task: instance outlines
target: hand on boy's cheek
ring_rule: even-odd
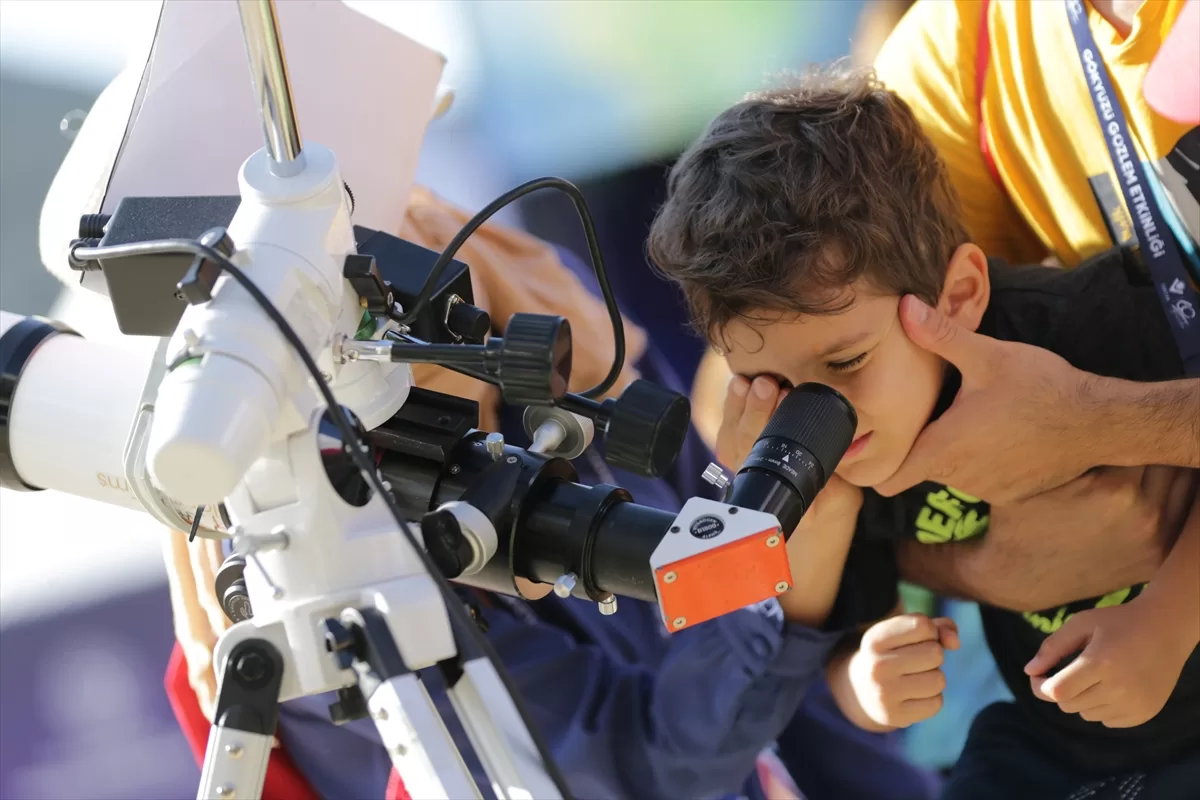
[[[1101,723],[1109,728],[1132,727],[1146,723],[1161,711],[1174,689],[1188,654],[1169,644],[1180,637],[1168,615],[1155,613],[1134,601],[1127,604],[1084,611],[1071,616],[1061,628],[1045,640],[1035,658],[1025,667],[1034,695],[1043,701],[1055,703],[1066,713],[1077,713],[1085,720]],[[1070,662],[1049,678],[1045,674],[1064,661]]]
[[[949,362],[962,373],[962,385],[950,409],[923,430],[902,465],[892,476],[875,487],[881,494],[892,496],[923,481],[932,480],[1000,505],[1063,485],[1095,465],[1089,462],[1087,445],[1095,431],[1081,430],[1076,406],[1083,374],[1054,353],[1034,346],[997,340],[966,329],[910,296],[903,299],[901,319],[912,342]]]
[[[716,453],[719,463],[731,471],[739,469],[752,447],[788,390],[781,390],[775,380],[765,376],[758,376],[752,381],[736,374],[731,380],[727,392],[723,415],[717,438]]]

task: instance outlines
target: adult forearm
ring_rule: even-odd
[[[1200,468],[1200,379],[1194,379],[1152,383],[1142,383],[1106,378],[1092,378],[1083,383],[1080,393],[1080,404],[1090,429],[1095,431],[1095,446],[1104,454],[1104,460],[1095,465],[1136,466],[1152,464]]]
[[[970,600],[1019,612],[1036,611],[1063,605],[1085,597],[1097,596],[1150,579],[1154,567],[1149,564],[1124,563],[1118,566],[1110,563],[1107,569],[1088,569],[1096,560],[1065,558],[1039,560],[1036,552],[1009,547],[983,536],[980,540],[940,545],[923,545],[914,541],[900,542],[896,548],[901,577],[943,596]]]

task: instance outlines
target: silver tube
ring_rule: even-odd
[[[281,177],[289,177],[302,171],[305,163],[287,68],[282,46],[274,0],[237,0],[253,82],[260,106],[271,172]]]

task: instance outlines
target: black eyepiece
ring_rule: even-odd
[[[785,536],[789,536],[818,493],[824,486],[852,442],[857,426],[857,415],[849,401],[835,390],[822,384],[806,383],[794,388],[783,401],[764,429],[734,480],[728,499],[732,505],[763,510],[776,515]]]

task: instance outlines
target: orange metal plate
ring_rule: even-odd
[[[692,556],[656,569],[655,579],[668,630],[675,632],[778,595],[777,585],[785,581],[790,588],[792,581],[784,540],[777,529],[771,528],[716,549]],[[772,547],[767,546],[767,539],[778,536],[778,543]],[[673,571],[675,578],[668,583],[666,576]]]

